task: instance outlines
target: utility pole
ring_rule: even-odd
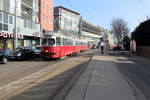
[[[15,12],[14,25],[14,51],[17,47],[18,42],[17,35],[17,21],[16,23],[17,19],[17,0],[15,0]]]

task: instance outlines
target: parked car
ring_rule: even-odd
[[[8,54],[9,54],[7,50],[5,49],[1,49],[0,52],[0,62],[4,64],[6,64],[8,61]]]
[[[112,49],[115,51],[117,51],[121,50],[121,46],[118,45]]]
[[[35,47],[34,51],[34,55],[37,56],[41,56],[41,48],[42,47],[39,46]]]
[[[11,52],[9,56],[10,59],[20,60],[24,60],[33,59],[34,57],[34,49],[33,51],[32,47],[21,47],[23,48],[18,48],[14,51]]]

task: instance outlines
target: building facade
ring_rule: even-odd
[[[40,25],[38,21],[38,11],[39,13],[38,6],[38,0],[0,0],[0,40],[0,46],[3,45],[4,41],[6,42],[7,46],[7,48],[11,49],[14,48],[14,43],[15,45],[20,46],[32,46],[36,45],[36,41],[37,43],[39,36],[40,38]],[[15,39],[15,37],[17,37],[16,42],[17,40],[16,45],[14,41]]]
[[[39,0],[39,21],[41,25],[41,33],[43,30],[48,31],[53,31],[53,4],[52,0]]]
[[[82,20],[81,23],[82,27],[81,28],[82,31],[80,33],[80,37],[84,40],[88,41],[89,42],[89,46],[90,48],[93,44],[97,45],[100,40],[100,38],[102,35],[103,34],[101,29],[103,29],[101,27],[94,25],[86,21]]]
[[[103,38],[105,34],[107,35],[107,39],[109,43],[110,47],[111,48],[115,47],[117,44],[117,40],[115,36],[110,30],[106,29],[104,31]]]
[[[80,14],[76,12],[69,9],[65,8],[61,6],[57,7],[55,7],[54,10],[54,30],[63,34],[69,37],[77,38],[78,40],[79,36],[79,28],[80,18]]]

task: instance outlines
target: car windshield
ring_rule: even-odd
[[[24,47],[25,50],[29,50],[30,49],[31,51],[32,47]]]
[[[42,48],[38,47],[35,47],[36,50],[40,50]]]
[[[13,52],[20,52],[24,49],[20,47],[16,48],[17,49]]]

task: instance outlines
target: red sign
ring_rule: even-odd
[[[0,32],[0,37],[7,38],[14,38],[14,34],[13,33],[5,32]],[[21,34],[17,34],[17,38],[19,39],[23,39],[23,35]]]

